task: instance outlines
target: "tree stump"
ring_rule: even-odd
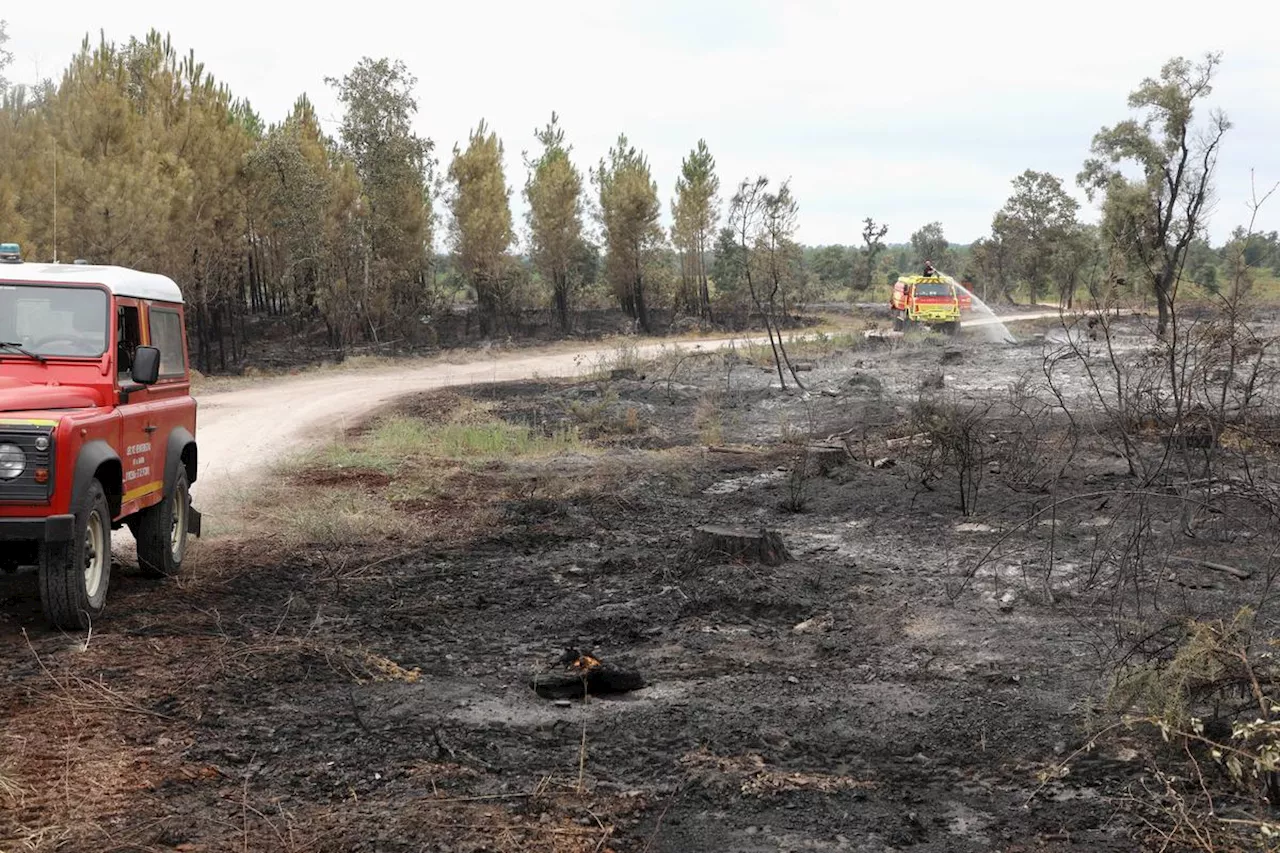
[[[763,528],[751,529],[723,526],[703,526],[694,530],[691,547],[694,554],[704,558],[720,558],[743,559],[771,566],[780,565],[791,558],[779,534]]]
[[[845,464],[849,458],[848,448],[843,443],[835,442],[816,442],[808,444],[806,450],[808,458],[812,461],[819,475],[825,475]]]

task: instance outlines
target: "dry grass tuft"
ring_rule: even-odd
[[[728,782],[738,785],[742,794],[749,796],[766,797],[785,792],[806,791],[825,793],[857,789],[871,789],[877,787],[877,783],[837,775],[781,770],[769,767],[761,756],[753,753],[734,757],[721,757],[702,749],[682,756],[680,763],[691,777],[704,783],[721,784]]]

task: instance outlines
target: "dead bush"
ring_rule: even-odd
[[[916,463],[922,486],[932,489],[934,482],[950,479],[956,489],[962,514],[969,517],[977,512],[981,484],[988,464],[991,429],[990,414],[993,404],[988,401],[962,401],[959,397],[922,396],[912,405],[910,415],[911,431],[925,440],[916,443]]]
[[[997,447],[1001,472],[1006,483],[1013,487],[1046,491],[1060,479],[1073,462],[1079,448],[1081,436],[1077,422],[1063,400],[1052,392],[1051,386],[1024,375],[1009,386],[1005,400],[1009,413],[1003,433],[1004,440]]]
[[[787,479],[787,496],[784,501],[782,507],[786,512],[799,513],[804,512],[808,505],[808,487],[811,466],[810,453],[807,445],[801,445],[793,455]]]

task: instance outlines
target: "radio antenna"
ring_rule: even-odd
[[[53,222],[53,263],[58,264],[57,241],[57,223],[58,201],[58,179],[57,142],[55,138],[53,146],[54,175]]]

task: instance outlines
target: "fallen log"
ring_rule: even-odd
[[[705,558],[720,558],[741,559],[773,566],[780,565],[791,558],[779,534],[763,528],[751,529],[723,526],[705,526],[694,529],[691,548],[695,555]]]
[[[898,438],[888,439],[885,442],[885,446],[890,449],[896,449],[921,444],[927,444],[929,440],[927,433],[918,433],[913,435]]]
[[[1253,572],[1228,565],[1192,558],[1171,556],[1166,559],[1169,563],[1196,567],[1227,574],[1239,580],[1246,580],[1252,577]]]

